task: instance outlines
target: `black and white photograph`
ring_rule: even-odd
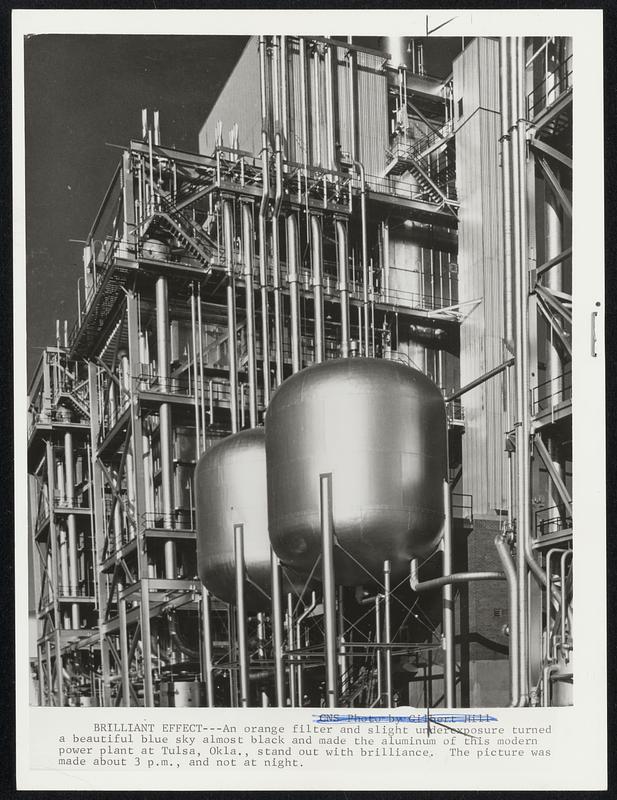
[[[324,25],[342,35],[313,35],[324,22],[281,32],[257,19],[243,34],[193,32],[38,32],[23,37],[24,305],[27,437],[20,463],[26,465],[21,559],[28,588],[27,704],[42,711],[72,707],[71,720],[103,713],[106,748],[93,763],[58,739],[59,770],[143,767],[135,742],[147,729],[113,719],[144,721],[149,709],[164,709],[168,719],[220,720],[269,720],[277,708],[293,712],[295,740],[240,723],[229,741],[210,732],[184,750],[171,743],[153,767],[213,767],[241,731],[271,748],[260,767],[308,767],[318,723],[333,722],[333,743],[380,765],[420,755],[399,728],[364,742],[361,721],[425,720],[417,736],[447,735],[472,721],[479,733],[515,709],[525,740],[506,727],[498,754],[513,770],[518,746],[544,747],[542,714],[579,706],[575,630],[581,593],[578,565],[604,547],[602,517],[583,559],[574,548],[578,480],[589,470],[573,434],[586,411],[584,362],[598,367],[586,386],[602,386],[603,265],[577,257],[576,219],[585,214],[585,198],[573,193],[581,58],[572,25],[466,26],[464,36],[451,31],[453,12],[421,12],[406,36],[378,35],[379,25],[348,36],[341,14]],[[577,291],[588,271],[591,285],[579,315]]]

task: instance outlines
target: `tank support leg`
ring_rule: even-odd
[[[249,671],[244,588],[244,573],[245,569],[244,558],[244,524],[235,524],[234,529],[234,548],[236,591],[237,639],[239,659],[240,695],[240,707],[249,707]]]
[[[390,646],[391,640],[391,606],[390,602],[391,594],[391,565],[389,559],[384,562],[384,643]],[[390,647],[387,647],[385,651],[386,683],[386,707],[392,708],[392,652]]]
[[[322,547],[322,567],[324,618],[326,661],[326,683],[327,707],[335,708],[337,704],[337,649],[336,644],[337,634],[336,601],[333,552],[334,538],[332,514],[332,473],[320,474],[320,504]]]
[[[284,707],[284,672],[282,652],[283,648],[283,628],[282,605],[281,576],[281,570],[279,560],[275,553],[271,550],[272,596],[272,625],[273,647],[275,674],[276,700],[276,707]]]
[[[444,659],[445,697],[446,707],[451,708],[456,707],[455,665],[454,632],[454,592],[452,583],[444,584],[442,591],[443,617],[443,630],[445,650]],[[450,485],[448,481],[443,482],[445,521],[443,543],[443,576],[451,575],[453,570],[452,555],[452,522]]]
[[[212,637],[210,613],[210,603],[208,590],[202,585],[202,624],[203,646],[203,679],[206,685],[207,707],[214,707],[214,692],[212,662]]]

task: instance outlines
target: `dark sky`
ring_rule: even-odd
[[[83,273],[81,245],[70,243],[69,239],[85,239],[122,152],[105,144],[126,145],[130,138],[141,138],[141,108],[160,109],[162,143],[196,153],[198,132],[246,42],[248,37],[160,36],[39,35],[25,41],[26,225],[27,281],[28,375],[32,374],[44,345],[55,343],[55,319],[68,320],[70,330],[77,315],[76,282]]]
[[[120,156],[120,150],[105,143],[125,146],[131,138],[141,138],[141,108],[160,109],[162,143],[196,153],[198,132],[246,42],[248,37],[217,36],[111,35],[37,35],[25,41],[26,216],[28,375],[33,374],[43,346],[55,343],[55,319],[68,320],[70,331],[77,315],[77,279],[83,274],[81,245],[69,241],[86,238]],[[434,39],[425,50],[426,69],[439,77],[447,74],[452,56],[460,49],[460,39]],[[378,38],[356,37],[357,42],[377,49]]]

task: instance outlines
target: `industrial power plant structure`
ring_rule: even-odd
[[[127,144],[85,244],[77,323],[46,348],[30,388],[28,444],[31,536],[39,646],[33,665],[40,705],[163,706],[489,707],[571,705],[573,680],[571,391],[572,51],[567,38],[470,38],[443,79],[427,75],[423,64],[440,39],[382,39],[379,51],[345,39],[267,35],[251,37],[199,134],[198,155],[166,147],[157,112],[143,111],[142,137]]]

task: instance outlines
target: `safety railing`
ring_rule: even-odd
[[[535,85],[527,97],[527,110],[528,118],[532,119],[550,106],[563,94],[572,87],[572,55],[570,55],[546,75],[542,81]]]
[[[543,537],[561,532],[572,528],[572,517],[564,509],[556,506],[540,509],[535,512],[535,528],[536,538],[540,539]]]
[[[157,529],[175,531],[190,531],[194,530],[194,522],[195,514],[193,509],[182,509],[172,513],[154,512],[146,512],[141,515],[142,530],[150,529],[152,530]]]
[[[532,414],[536,416],[552,409],[561,403],[570,401],[572,397],[572,374],[570,370],[540,384],[532,389],[531,406],[532,404]]]
[[[76,587],[72,587],[61,583],[57,585],[57,591],[58,597],[65,598],[76,597],[94,599],[95,590],[93,581],[89,581],[84,585],[80,585]]]

